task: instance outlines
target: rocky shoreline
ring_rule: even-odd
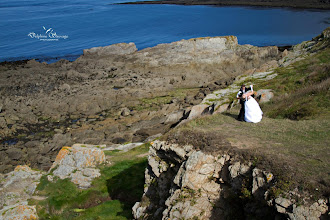
[[[200,0],[162,0],[160,1],[145,1],[131,2],[119,3],[122,4],[164,4],[187,5],[202,5],[225,6],[241,6],[264,7],[275,7],[286,8],[309,9],[315,9],[330,10],[330,1],[315,0],[301,1],[297,0],[295,1],[273,0],[265,0],[267,1],[261,0],[256,1],[238,0],[233,1],[229,0],[206,0],[208,1]]]
[[[112,45],[107,47],[95,48],[84,50],[84,54],[74,62],[64,60],[51,64],[41,63],[31,60],[26,62],[4,63],[0,64],[0,128],[0,160],[0,172],[10,172],[16,165],[29,164],[35,168],[48,170],[62,146],[72,145],[78,141],[85,144],[105,144],[109,146],[132,142],[141,142],[151,136],[162,134],[186,117],[192,106],[200,103],[206,95],[215,90],[230,84],[236,76],[258,69],[272,67],[283,56],[277,47],[256,47],[249,45],[239,45],[235,36],[228,37],[200,38],[180,41],[168,44],[161,44],[154,47],[138,51],[133,43]]]
[[[33,60],[17,64],[7,63],[0,66],[0,119],[1,125],[0,171],[7,174],[0,174],[0,219],[27,218],[31,219],[46,218],[56,215],[87,216],[90,210],[123,198],[124,191],[114,192],[117,186],[123,184],[122,179],[128,177],[127,171],[136,172],[135,165],[141,175],[145,169],[144,193],[140,202],[136,197],[130,201],[129,210],[133,206],[134,219],[223,219],[235,217],[241,219],[248,217],[283,219],[326,219],[329,215],[329,199],[326,194],[317,194],[321,187],[310,191],[298,187],[291,189],[298,178],[289,183],[282,179],[283,170],[268,165],[264,166],[252,153],[253,149],[237,141],[229,127],[239,123],[231,118],[230,123],[220,124],[217,120],[218,130],[206,121],[215,120],[214,116],[227,117],[221,114],[203,118],[203,115],[219,113],[235,107],[232,96],[243,82],[262,81],[272,82],[279,74],[273,68],[282,67],[293,69],[296,61],[306,61],[311,54],[323,50],[327,53],[329,45],[329,28],[309,42],[304,42],[282,52],[276,47],[256,47],[249,45],[239,45],[235,36],[199,38],[164,44],[138,51],[133,43],[112,45],[105,47],[86,49],[83,56],[73,62],[63,61],[52,64],[39,63]],[[274,95],[269,89],[256,92],[260,102],[268,102]],[[78,204],[71,204],[79,194],[92,193]],[[203,124],[209,127],[208,133],[202,130],[196,133],[189,126],[198,129]],[[69,194],[73,198],[60,204],[56,198],[67,198]],[[262,129],[271,119],[267,119],[257,129]],[[230,137],[224,139],[227,129]],[[298,167],[283,169],[289,171]],[[323,188],[328,185],[320,182]],[[121,181],[114,182],[113,177]],[[169,132],[179,125],[183,125]]]

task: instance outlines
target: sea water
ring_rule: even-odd
[[[279,45],[293,45],[312,38],[316,36],[330,24],[330,11],[314,10],[295,10],[283,8],[239,7],[191,6],[169,5],[125,5],[113,4],[126,1],[96,0],[55,0],[51,1],[39,0],[1,0],[0,5],[0,61],[9,61],[36,58],[41,61],[53,62],[61,58],[72,60],[76,59],[87,48],[102,46],[123,42],[134,42],[139,50],[159,44],[198,37],[233,35],[237,36],[240,44],[250,44],[258,46]]]

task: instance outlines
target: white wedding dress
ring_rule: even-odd
[[[246,122],[248,122],[257,123],[261,121],[263,113],[258,103],[254,98],[250,96],[248,100],[246,101],[245,102],[245,116],[244,118]]]

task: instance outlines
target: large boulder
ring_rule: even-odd
[[[95,168],[98,165],[105,162],[105,155],[102,149],[106,146],[87,145],[79,144],[75,144],[71,147],[63,147],[58,154],[55,161],[50,169],[50,173],[62,179],[69,178],[72,182],[76,184],[81,188],[86,188],[90,187],[92,180],[100,175],[99,169]]]

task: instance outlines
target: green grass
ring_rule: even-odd
[[[149,151],[149,144],[145,144],[125,153],[116,151],[106,153],[111,156],[111,165],[104,164],[100,166],[101,176],[93,180],[91,188],[84,190],[80,189],[68,179],[63,180],[56,178],[54,182],[49,182],[46,176],[43,176],[40,183],[37,188],[36,195],[48,197],[46,200],[30,200],[29,203],[37,205],[37,209],[40,219],[121,219],[132,219],[131,209],[135,202],[140,200],[143,192],[144,184],[144,171],[147,165],[147,161],[146,157],[136,157]]]
[[[121,212],[124,211],[121,202],[117,200],[113,200],[111,201],[107,201],[99,205],[86,210],[78,217],[74,218],[75,219],[88,220],[92,220],[96,219],[101,220],[106,220],[110,219],[117,220],[121,220],[128,219],[125,217],[120,215]],[[95,215],[97,212],[97,216]]]
[[[308,119],[322,116],[329,114],[328,102],[330,99],[329,86],[330,88],[330,50],[329,48],[314,55],[311,55],[305,59],[294,63],[287,67],[283,68],[278,68],[274,71],[279,75],[270,81],[258,81],[258,87],[271,89],[275,92],[275,97],[273,101],[262,106],[267,116],[274,118],[286,118],[294,120]]]

